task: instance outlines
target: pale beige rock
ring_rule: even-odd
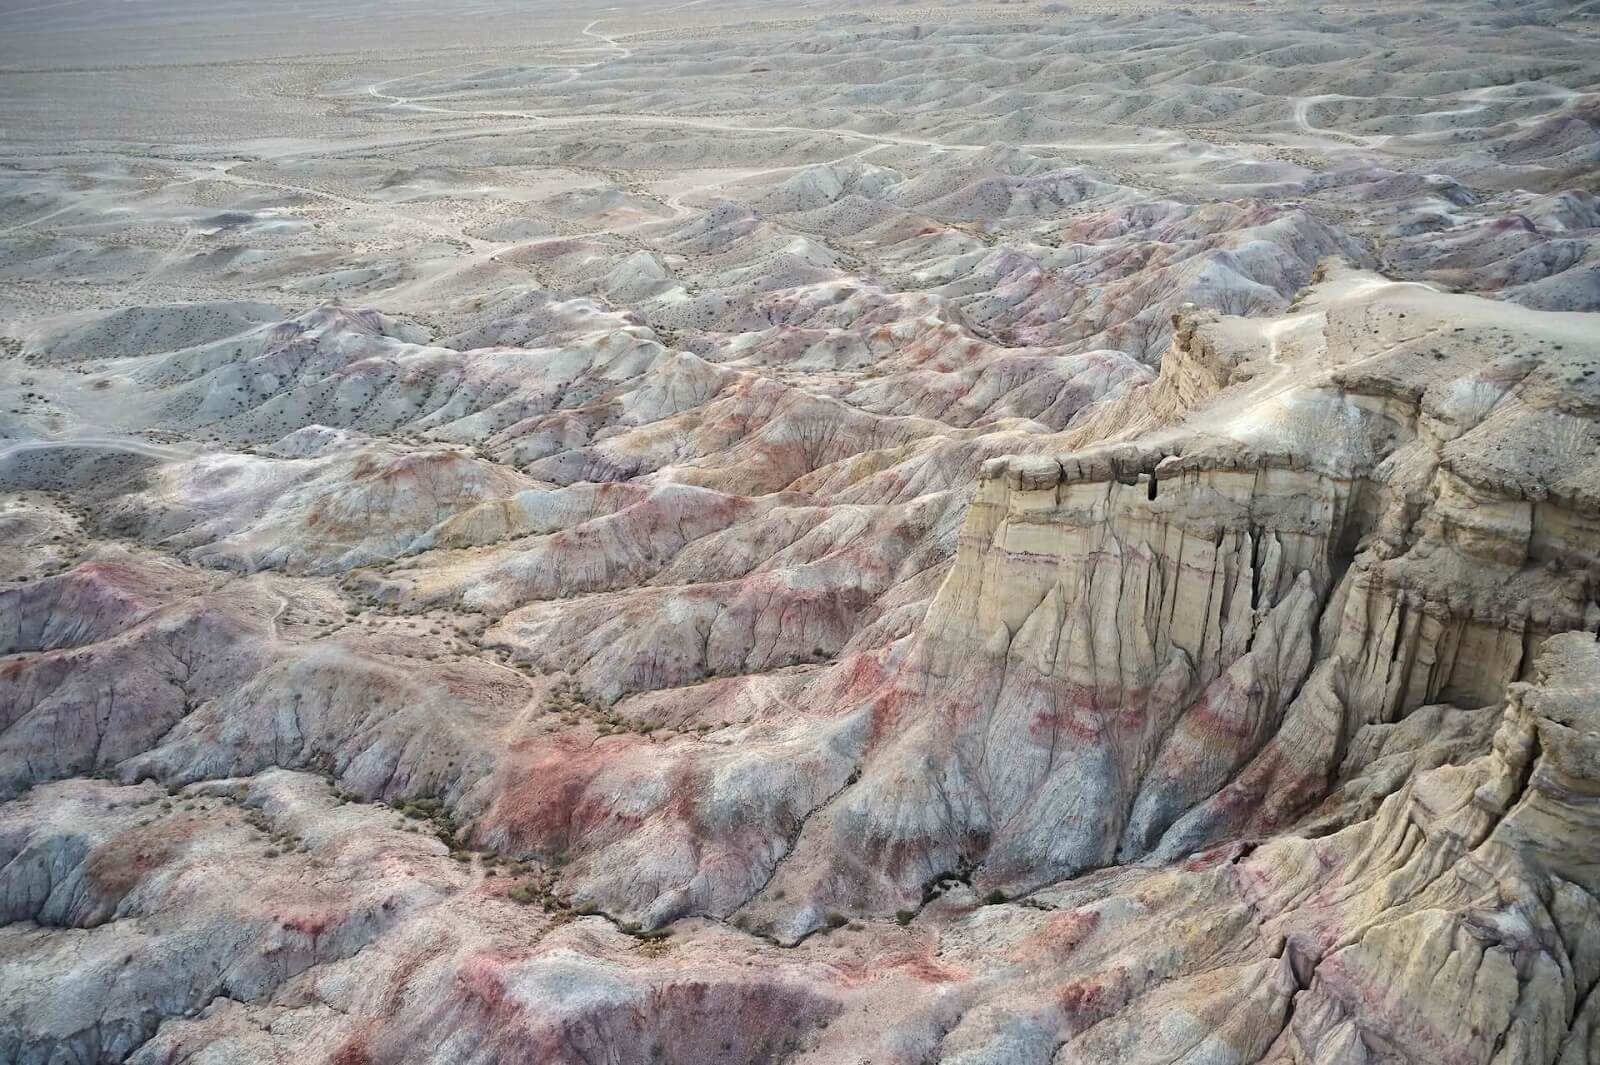
[[[1600,1064],[1595,751],[1600,330],[1600,249],[1593,19],[1574,3],[851,5],[481,3],[446,13],[368,0],[258,10],[176,0],[157,5],[18,4],[6,11],[0,129],[0,975],[0,1062],[164,1065],[967,1065]]]

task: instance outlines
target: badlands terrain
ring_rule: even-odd
[[[1600,1065],[1600,4],[1570,0],[1160,2],[468,4],[381,0],[0,0],[0,1011],[0,1061],[19,1064],[1066,1065]]]

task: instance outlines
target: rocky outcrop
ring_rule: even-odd
[[[81,4],[8,8],[0,154],[0,1011],[0,1062],[42,1065],[1600,1065],[1596,871],[1600,329],[1600,266],[1593,6],[1550,0],[1402,4],[995,4],[892,11],[674,3],[503,20],[490,3],[463,20],[389,4],[382,21],[217,20],[190,3],[85,20]],[[206,52],[176,80],[164,53],[187,40]],[[105,108],[108,84],[138,106]]]
[[[46,785],[8,807],[0,821],[0,897],[18,923],[5,927],[0,1043],[14,1060],[44,1060],[43,1048],[154,1063],[221,1051],[260,1061],[300,1050],[331,1060],[587,1062],[603,1050],[622,1062],[760,1059],[777,1054],[814,1062],[944,1060],[972,1065],[1078,1063],[1437,1061],[1590,1063],[1593,1058],[1597,870],[1589,840],[1597,827],[1600,643],[1577,631],[1546,640],[1523,681],[1482,711],[1418,710],[1396,725],[1364,725],[1352,740],[1342,788],[1320,810],[1320,830],[1216,847],[1169,866],[1127,865],[1039,889],[1023,903],[982,904],[970,886],[952,882],[904,920],[844,924],[787,950],[710,920],[683,920],[666,939],[566,906],[521,865],[486,853],[450,855],[406,813],[348,800],[320,777],[282,771],[194,785],[180,792],[79,780]],[[76,989],[68,1010],[43,990],[62,981]]]
[[[902,909],[942,876],[960,870],[981,891],[1009,895],[1117,862],[1170,862],[1224,839],[1283,829],[1323,796],[1361,728],[1398,721],[1427,703],[1482,706],[1532,668],[1534,651],[1549,633],[1600,628],[1590,538],[1600,511],[1591,485],[1600,396],[1589,383],[1600,354],[1584,320],[1511,313],[1521,330],[1508,342],[1505,310],[1474,299],[1397,286],[1334,267],[1288,319],[1262,324],[1185,320],[1159,380],[1146,387],[1153,420],[1172,427],[1072,454],[995,460],[985,466],[952,569],[898,668],[869,703],[875,731],[857,784],[812,821],[770,891],[805,900],[801,908],[759,902],[781,935],[803,934],[831,905]]]

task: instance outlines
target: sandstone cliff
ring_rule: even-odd
[[[1182,320],[1158,380],[1091,415],[1091,426],[1113,442],[1066,454],[997,459],[985,464],[951,571],[899,665],[870,701],[873,736],[863,755],[860,783],[809,824],[776,891],[820,901],[806,910],[770,905],[780,935],[803,933],[828,906],[863,905],[889,910],[915,904],[928,882],[964,869],[979,892],[1010,896],[1111,863],[1171,862],[1220,841],[1284,829],[1327,792],[1354,736],[1365,726],[1389,724],[1430,703],[1483,706],[1528,671],[1545,636],[1600,627],[1592,548],[1600,512],[1598,341],[1584,316],[1537,315],[1332,267],[1286,319],[1255,324],[1198,315]],[[1117,444],[1118,418],[1133,424]]]
[[[11,448],[0,469],[30,530],[93,529],[104,540],[6,590],[0,682],[0,903],[0,1055],[9,1060],[441,1062],[942,1061],[961,1065],[1599,1062],[1599,788],[1600,341],[1589,317],[1525,310],[1329,265],[1281,319],[1245,320],[1183,310],[1158,374],[1125,376],[1061,430],[951,437],[906,417],[798,458],[761,446],[733,465],[607,484],[543,481],[452,447],[411,454],[302,427],[255,455],[205,459],[180,448],[79,443]],[[720,424],[723,442],[784,431],[783,397]],[[394,328],[363,319],[361,346]],[[632,391],[675,403],[662,381]]]

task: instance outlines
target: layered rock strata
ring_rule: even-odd
[[[8,1060],[327,1060],[336,1062],[841,1061],[999,1063],[1595,1062],[1597,691],[1600,351],[1590,320],[1435,292],[1331,264],[1284,318],[1255,321],[1184,310],[1158,375],[1109,393],[1062,433],[1026,433],[1020,455],[963,451],[977,485],[892,503],[818,505],[819,484],[754,498],[672,481],[558,487],[448,448],[410,456],[305,430],[227,462],[166,445],[77,442],[11,448],[0,461],[17,525],[36,537],[85,528],[113,543],[51,539],[66,565],[5,590],[0,897],[12,922],[0,933],[0,1046]],[[465,588],[490,609],[463,617],[435,608]],[[413,570],[360,564],[399,551],[421,560]],[[882,472],[870,461],[838,478],[868,484]]]
[[[964,869],[981,891],[1010,895],[1112,863],[1173,861],[1220,840],[1283,829],[1326,793],[1354,735],[1436,701],[1479,707],[1530,670],[1537,646],[1552,633],[1600,628],[1595,573],[1597,405],[1595,340],[1582,316],[1541,318],[1331,267],[1290,317],[1256,327],[1199,316],[1182,322],[1158,380],[1093,419],[1144,409],[1131,440],[1067,454],[997,459],[985,464],[951,572],[893,674],[869,702],[874,735],[862,755],[861,782],[809,825],[775,890],[825,901],[798,913],[776,905],[779,930],[804,931],[827,905],[912,906],[930,881]]]

